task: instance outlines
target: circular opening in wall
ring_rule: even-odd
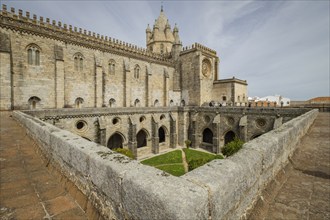
[[[120,123],[120,119],[118,118],[114,118],[112,121],[113,125],[119,124]]]
[[[146,120],[145,116],[141,116],[139,120],[141,121],[139,122],[142,122]]]
[[[264,127],[266,124],[266,120],[261,118],[260,118],[256,120],[256,123],[258,127]]]
[[[207,123],[209,123],[211,119],[210,117],[206,115],[205,117],[204,115],[204,121]]]
[[[87,124],[86,123],[85,121],[78,121],[76,124],[76,128],[79,130],[81,130],[85,128]]]
[[[228,125],[233,125],[235,121],[233,117],[227,117],[227,121],[226,119]]]

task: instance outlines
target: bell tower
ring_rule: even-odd
[[[160,54],[168,54],[173,52],[173,48],[175,50],[181,49],[182,47],[178,33],[178,29],[175,25],[175,27],[172,32],[171,26],[167,17],[164,12],[163,7],[162,5],[159,17],[155,20],[152,30],[151,29],[148,23],[148,26],[146,30],[146,45],[148,50],[155,53]]]

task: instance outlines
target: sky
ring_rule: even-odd
[[[160,12],[161,4],[163,4],[164,11],[172,27],[177,23],[181,40],[184,46],[189,46],[196,42],[215,50],[220,59],[219,72],[219,79],[225,79],[234,77],[248,81],[248,97],[256,96],[281,95],[292,100],[307,100],[314,97],[325,96],[330,96],[329,48],[329,21],[330,1],[308,1],[304,0],[294,1],[232,1],[162,1],[105,1],[83,1],[19,0],[0,0],[1,4],[6,4],[8,9],[12,7],[41,16],[106,36],[118,39],[145,48],[146,42],[145,30],[148,24],[152,27]]]

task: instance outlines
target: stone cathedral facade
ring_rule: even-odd
[[[188,47],[183,47],[179,35],[179,29],[176,25],[172,28],[163,10],[151,28],[148,24],[146,31],[146,48],[141,48],[125,42],[68,25],[33,15],[28,12],[16,11],[12,7],[9,11],[4,4],[0,14],[0,67],[1,79],[0,110],[23,109],[46,109],[79,108],[142,107],[195,106],[204,106],[225,104],[230,105],[246,105],[247,99],[247,81],[234,78],[222,80],[218,80],[220,59],[215,51],[200,44],[196,43]]]

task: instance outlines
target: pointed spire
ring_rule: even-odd
[[[146,31],[147,32],[151,32],[151,30],[149,24],[148,25]]]
[[[175,28],[174,26],[173,32],[178,32],[178,28],[176,22],[175,24]]]
[[[163,1],[161,1],[161,12],[163,12]]]

